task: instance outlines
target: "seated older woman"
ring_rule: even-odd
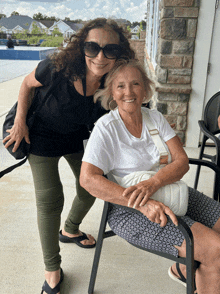
[[[115,233],[131,243],[179,256],[185,256],[186,249],[184,237],[177,227],[178,222],[173,212],[162,203],[150,198],[161,187],[181,179],[189,169],[187,156],[178,138],[163,116],[157,111],[141,107],[143,102],[150,99],[152,92],[152,83],[138,62],[133,60],[127,61],[119,60],[109,74],[106,80],[105,88],[96,94],[96,99],[102,99],[102,104],[106,109],[115,108],[98,120],[91,135],[84,154],[80,180],[81,185],[94,196],[112,203],[108,221],[111,228]],[[191,228],[194,237],[195,247],[195,259],[201,263],[196,273],[197,294],[220,294],[220,204],[212,199],[189,187],[189,196],[188,209],[186,215],[182,217]],[[144,118],[145,111],[149,114],[169,150],[172,159],[171,163],[159,169],[159,153],[148,131]],[[136,171],[142,171],[149,170],[157,171],[153,177],[128,188],[124,188],[112,180],[112,175],[122,177]],[[169,270],[169,275],[175,280],[183,283],[175,263]],[[139,210],[142,214],[138,213],[114,206],[114,204],[131,207]],[[186,266],[181,264],[179,269],[186,277]],[[171,216],[173,223],[167,221],[167,215]],[[102,176],[108,174],[108,179]]]

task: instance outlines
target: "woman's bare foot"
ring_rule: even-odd
[[[86,234],[88,238],[88,240],[83,240],[79,242],[83,245],[94,245],[96,241],[95,241],[94,237],[89,234]],[[79,229],[79,233],[77,234],[71,234],[67,232],[63,229],[62,230],[62,235],[66,236],[70,238],[72,238],[82,236],[82,234],[80,230]]]
[[[45,270],[45,278],[48,284],[52,289],[59,283],[60,279],[60,268],[59,270],[50,272]],[[44,290],[43,294],[47,294]],[[61,292],[57,293],[57,294],[61,294],[59,293]]]

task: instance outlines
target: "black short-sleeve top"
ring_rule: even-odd
[[[93,96],[89,96],[85,97],[77,92],[72,82],[69,81],[66,77],[62,76],[56,84],[57,76],[63,73],[54,72],[52,62],[48,58],[39,63],[36,69],[35,78],[44,86],[37,88],[34,101],[36,105],[42,102],[44,90],[55,81],[55,86],[53,86],[52,90],[42,105],[41,110],[37,114],[33,126],[30,131],[31,148],[30,153],[40,156],[51,157],[62,156],[66,154],[76,153],[83,151],[83,140],[89,138],[89,130],[97,119],[107,112],[106,110],[102,108],[99,102],[95,103],[93,101]]]

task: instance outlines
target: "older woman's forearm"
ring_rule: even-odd
[[[128,206],[128,199],[122,196],[123,192],[124,192],[125,188],[122,187],[115,183],[110,181],[103,176],[101,175],[86,175],[81,172],[80,179],[80,185],[92,195],[96,197],[105,201],[125,206]]]
[[[98,168],[93,165],[86,162],[82,163],[80,178],[80,185],[85,189],[92,195],[105,201],[124,206],[132,207],[144,214],[150,220],[154,222],[160,223],[161,225],[165,225],[167,220],[165,213],[169,215],[175,224],[177,225],[177,220],[175,216],[170,209],[163,204],[153,200],[149,200],[149,205],[144,207],[139,205],[135,207],[129,205],[129,193],[126,197],[122,195],[125,190],[126,189],[115,183],[110,181],[104,177],[102,170]]]
[[[92,195],[96,197],[105,201],[124,206],[131,207],[128,203],[130,199],[121,195],[125,189],[122,187],[108,180],[102,176],[92,176],[88,177],[88,178],[81,174],[80,178],[80,182],[81,186],[85,189]],[[167,222],[167,218],[165,214],[170,216],[175,225],[178,225],[178,221],[172,211],[162,203],[158,202],[154,200],[148,200],[148,205],[144,206],[146,207],[140,206],[132,207],[134,208],[142,213],[153,222],[159,223],[161,226],[165,226]]]
[[[165,167],[158,171],[154,177],[157,182],[160,188],[161,187],[167,185],[180,180],[187,172],[189,169],[188,159],[183,158],[185,159],[181,160],[177,160],[165,166]]]
[[[189,161],[187,155],[182,147],[180,141],[176,135],[175,137],[166,142],[167,145],[170,151],[172,159],[172,162],[164,167],[156,173],[157,174],[153,177],[158,188],[177,181],[180,180],[189,169]]]

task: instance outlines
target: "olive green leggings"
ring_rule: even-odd
[[[59,269],[61,261],[59,242],[59,234],[61,215],[63,208],[64,200],[63,189],[58,170],[58,163],[61,157],[43,157],[30,154],[28,159],[32,170],[36,196],[37,212],[38,225],[44,260],[46,271],[55,271]],[[92,196],[79,185],[79,178],[81,165],[82,153],[72,154],[64,156],[72,170],[75,176],[76,182],[76,195],[73,201],[73,203],[68,216],[66,220],[64,228],[66,232],[74,234],[78,232],[79,225],[95,201],[95,197]]]

